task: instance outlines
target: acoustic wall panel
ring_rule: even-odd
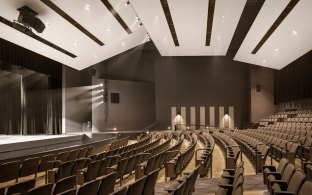
[[[209,113],[210,117],[209,118],[209,127],[215,127],[215,107],[211,107],[213,106],[209,107]]]
[[[195,115],[196,112],[195,107],[190,107],[190,127],[193,131],[196,127],[196,113]]]
[[[225,107],[221,106],[219,108],[219,126],[220,128],[224,128],[224,108]]]
[[[175,120],[175,118],[177,114],[176,107],[171,107],[171,129],[174,130]]]
[[[229,128],[232,129],[235,127],[234,120],[234,106],[230,106],[229,109]]]
[[[205,121],[206,116],[205,115],[205,107],[200,107],[200,129],[204,129],[206,124]]]
[[[184,130],[186,129],[186,107],[181,107],[181,129]]]

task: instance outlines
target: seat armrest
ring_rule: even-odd
[[[166,188],[163,190],[170,192],[170,193],[176,190],[175,188]]]
[[[235,172],[235,169],[223,169],[223,172],[226,171],[230,173],[232,176]]]
[[[295,195],[295,193],[286,191],[282,191],[278,192],[275,192],[275,195]]]
[[[288,186],[287,182],[282,180],[273,180],[274,182],[272,183],[276,183],[279,184],[282,191],[286,191]]]
[[[233,189],[233,185],[229,184],[218,184],[218,186],[222,188]]]
[[[272,165],[264,165],[262,166],[263,170],[266,168],[268,168],[271,172],[275,172],[276,171],[276,167]]]
[[[227,175],[229,176],[222,176],[222,178],[229,179],[233,179],[235,177],[231,175]]]

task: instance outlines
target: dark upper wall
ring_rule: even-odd
[[[251,92],[250,90],[251,112],[251,122],[255,122],[259,121],[260,118],[267,117],[268,115],[276,113],[277,109],[277,107],[274,103],[274,76],[275,70],[258,66],[250,66],[250,84]]]
[[[65,66],[63,68],[63,85],[64,89],[63,89],[65,104],[63,109],[65,109],[65,127],[66,133],[73,132],[78,132],[83,130],[83,123],[85,123],[92,120],[92,94],[90,90],[92,84],[92,80],[88,70],[78,71],[69,67]]]
[[[171,112],[170,108],[173,106],[182,107],[189,107],[193,106],[197,107],[202,106],[234,106],[235,114],[235,125],[240,127],[240,122],[249,121],[249,65],[234,61],[230,58],[226,57],[163,57],[158,59],[155,65],[156,120],[165,128],[170,124]]]

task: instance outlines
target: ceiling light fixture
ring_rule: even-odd
[[[136,21],[140,21],[139,17],[137,15],[136,17]]]
[[[125,46],[125,42],[121,42],[123,43],[120,45]]]
[[[139,26],[142,26],[144,24],[140,23]]]
[[[266,60],[262,60],[262,63],[266,63]]]
[[[125,2],[125,6],[131,5],[130,4],[129,0],[128,0]]]
[[[77,41],[76,41],[72,43],[74,44],[72,45],[76,46],[80,43]]]
[[[277,47],[275,50],[276,52],[280,50],[278,49]]]
[[[224,14],[223,16],[222,14],[222,18],[225,18]]]
[[[109,25],[106,29],[106,31],[110,31],[111,29],[111,27]]]
[[[46,22],[45,24],[46,28],[49,28],[50,27],[50,23]]]
[[[85,4],[85,7],[83,7],[87,10],[89,10],[91,6],[89,4]]]
[[[94,58],[97,58],[97,55],[93,55]]]
[[[293,35],[296,35],[298,32],[294,30],[292,32]]]

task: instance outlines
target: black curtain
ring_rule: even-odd
[[[0,38],[0,69],[13,73],[18,74],[20,78],[20,83],[16,82],[13,88],[8,85],[4,85],[5,87],[0,89],[0,101],[5,99],[7,104],[1,104],[1,108],[5,107],[4,111],[0,111],[0,117],[4,115],[4,119],[0,121],[0,134],[60,134],[62,127],[62,68],[62,64],[21,47]],[[15,95],[17,87],[19,86],[19,96]],[[0,74],[1,80],[6,80]],[[19,97],[19,102],[13,98]]]
[[[4,71],[0,71],[0,134],[20,134],[22,129],[21,110],[21,77],[19,74],[15,74],[8,72]]]
[[[274,95],[275,104],[308,98],[312,98],[312,50],[306,54],[284,68],[280,70],[275,72]]]

